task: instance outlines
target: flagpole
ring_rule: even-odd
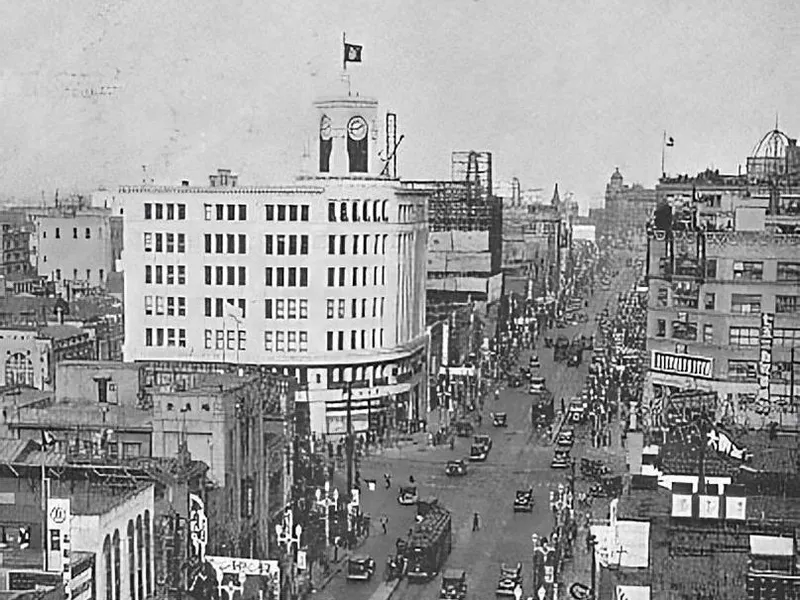
[[[666,137],[666,130],[664,130],[663,135],[662,145],[661,166],[662,177],[665,177],[665,159]]]
[[[343,64],[343,70],[346,71],[347,58],[346,39],[346,32],[343,32],[343,38],[342,36],[343,44],[342,50]]]

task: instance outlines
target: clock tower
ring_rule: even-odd
[[[379,176],[384,164],[378,159],[378,100],[356,96],[345,96],[319,99],[314,104],[316,111],[316,121],[314,125],[316,142],[312,144],[316,177],[325,178],[373,178]]]

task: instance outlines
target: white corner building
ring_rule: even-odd
[[[238,177],[225,169],[210,177],[209,186],[122,186],[118,193],[124,205],[125,360],[152,363],[172,371],[255,366],[294,375],[300,384],[296,400],[300,409],[308,408],[311,431],[318,434],[345,434],[349,393],[354,432],[366,431],[368,422],[378,432],[425,418],[427,399],[425,300],[427,231],[426,196],[383,172],[385,163],[378,158],[379,143],[385,142],[379,130],[378,101],[356,96],[344,96],[316,101],[317,119],[313,126],[318,140],[313,151],[315,172],[286,185],[239,185]]]

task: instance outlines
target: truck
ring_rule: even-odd
[[[429,504],[423,519],[415,524],[405,545],[405,556],[407,563],[407,575],[409,582],[416,582],[420,583],[429,581],[438,575],[441,571],[452,549],[452,525],[450,512],[437,502]]]

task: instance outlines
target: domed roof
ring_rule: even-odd
[[[614,173],[611,176],[611,181],[620,181],[620,183],[623,179],[623,177],[618,168],[617,166]]]

